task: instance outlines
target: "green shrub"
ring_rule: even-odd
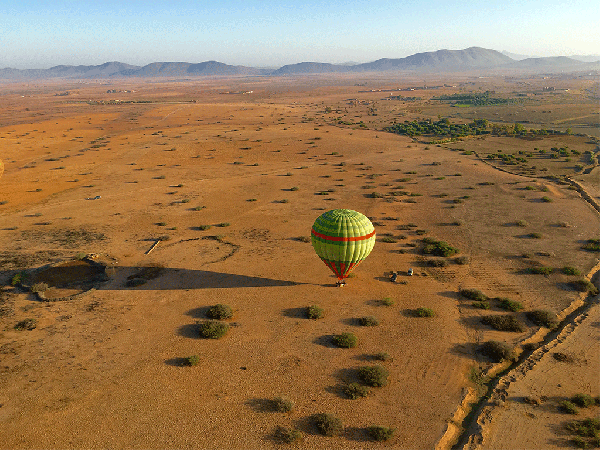
[[[335,436],[340,434],[343,429],[343,425],[341,419],[331,414],[324,413],[320,413],[313,416],[312,420],[314,424],[320,433],[326,436]]]
[[[386,243],[397,243],[397,240],[392,237],[386,236],[385,236],[381,238],[380,241]]]
[[[415,315],[418,317],[434,317],[435,313],[432,309],[428,308],[420,307],[415,310]]]
[[[558,324],[558,320],[556,314],[548,310],[534,310],[532,311],[528,311],[526,315],[529,320],[536,325],[543,326],[547,328],[552,329],[556,328]]]
[[[18,331],[29,330],[29,331],[34,329],[37,327],[37,323],[36,319],[32,318],[28,318],[18,322],[14,327],[14,329]]]
[[[282,442],[287,444],[291,444],[298,441],[302,438],[302,434],[299,430],[287,428],[279,426],[275,431],[275,435],[276,439]]]
[[[380,301],[382,305],[387,306],[392,306],[394,305],[394,301],[389,297],[385,297]]]
[[[351,383],[342,389],[344,393],[349,399],[356,399],[369,396],[370,389],[357,383]]]
[[[200,359],[198,355],[194,355],[187,357],[185,360],[185,364],[189,366],[195,366],[200,363]]]
[[[352,333],[346,332],[339,335],[335,335],[332,339],[333,343],[337,346],[343,348],[352,348],[356,347],[357,343],[357,337]]]
[[[552,273],[553,272],[553,268],[549,267],[532,267],[527,269],[527,272],[531,274],[535,274],[548,275]]]
[[[375,366],[369,366],[361,367],[358,371],[358,377],[365,385],[375,387],[379,387],[387,385],[387,377],[389,376],[389,372],[382,366],[377,365]]]
[[[580,275],[580,271],[576,268],[568,266],[566,266],[562,268],[562,273],[566,275],[572,275],[576,276]]]
[[[22,271],[14,275],[11,279],[11,286],[16,286],[22,283],[27,279],[27,273]]]
[[[316,305],[311,305],[306,308],[306,313],[308,318],[311,319],[315,320],[323,318],[324,314],[324,310],[318,306]]]
[[[206,208],[205,206],[197,206],[193,208],[192,209],[192,210],[197,211],[198,211],[202,210]]]
[[[547,203],[552,202],[554,201],[550,198],[546,196],[543,196],[541,199],[541,201]]]
[[[198,226],[198,229],[202,231],[203,231],[207,230],[211,228],[211,225],[202,225]]]
[[[587,292],[591,295],[598,295],[598,289],[593,283],[586,279],[581,279],[579,280],[573,281],[569,283],[574,289],[580,292]]]
[[[490,303],[487,301],[480,301],[476,302],[473,302],[472,305],[474,308],[488,310],[490,309]]]
[[[516,312],[523,309],[523,307],[521,303],[520,302],[511,300],[507,298],[499,297],[494,299],[498,302],[498,306],[502,309],[509,311]]]
[[[488,297],[480,291],[476,289],[461,289],[459,292],[461,296],[462,296],[468,299],[478,301],[487,301]]]
[[[449,257],[459,252],[458,249],[451,246],[447,243],[443,241],[438,241],[431,238],[427,238],[423,239],[425,245],[423,249],[423,253],[427,254],[431,254],[435,256],[445,257]]]
[[[571,398],[571,402],[580,407],[585,408],[586,408],[595,404],[595,399],[589,395],[587,394],[577,393],[579,394],[577,394]]]
[[[283,397],[278,397],[273,399],[269,402],[269,406],[272,411],[277,412],[289,412],[293,409],[294,405],[292,401],[287,398]]]
[[[567,400],[566,400],[559,402],[559,408],[564,412],[570,414],[578,414],[579,412],[578,408],[571,402]]]
[[[496,330],[500,331],[517,332],[523,332],[525,329],[524,325],[515,317],[511,315],[494,315],[490,316],[486,316],[482,317],[481,321],[485,324],[490,326]]]
[[[223,304],[218,304],[209,308],[206,313],[206,316],[212,319],[220,320],[229,319],[233,317],[233,311],[231,307],[227,305]]]
[[[396,429],[380,426],[372,426],[367,429],[367,432],[373,440],[381,442],[389,440],[393,435]]]
[[[587,243],[582,247],[586,250],[591,251],[600,252],[600,239],[591,239],[587,241]]]
[[[226,334],[229,329],[229,324],[221,322],[217,320],[208,320],[210,321],[205,321],[198,324],[198,330],[201,337],[209,339],[218,339],[222,337]]]
[[[366,316],[358,319],[359,324],[362,326],[375,326],[379,325],[379,320],[376,318],[372,316]]]
[[[495,362],[500,362],[506,360],[513,360],[515,357],[515,353],[513,349],[507,344],[503,342],[495,341],[487,341],[481,348],[481,353],[487,356]]]
[[[392,358],[388,353],[384,352],[379,352],[373,355],[373,359],[383,361],[388,361],[392,360]]]

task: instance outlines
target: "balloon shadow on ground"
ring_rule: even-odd
[[[256,287],[275,287],[292,286],[303,284],[291,281],[211,271],[173,268],[161,268],[157,274],[150,279],[146,279],[143,274],[147,267],[111,267],[106,269],[110,280],[99,289],[110,290],[120,289],[127,290],[166,290],[199,289],[241,288]],[[135,279],[139,282],[134,284],[130,282]]]

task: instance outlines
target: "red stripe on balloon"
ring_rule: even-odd
[[[312,234],[318,237],[326,240],[339,242],[358,241],[365,240],[370,238],[375,235],[375,230],[367,235],[363,236],[353,237],[340,237],[328,236],[317,232],[313,229],[311,229]]]

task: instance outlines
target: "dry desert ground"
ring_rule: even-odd
[[[264,78],[51,81],[0,84],[0,243],[0,448],[7,449],[182,448],[217,449],[301,448],[306,449],[555,449],[573,447],[575,436],[564,429],[567,422],[598,415],[598,403],[568,415],[560,404],[579,393],[599,398],[598,295],[592,292],[598,281],[599,198],[598,133],[597,81],[583,77],[480,78],[468,75],[425,80],[403,74]],[[378,235],[374,250],[341,290],[310,244],[310,228],[320,213],[335,208],[357,209],[372,220]],[[409,136],[388,132],[383,127],[423,118],[466,124],[477,118],[511,126],[520,119],[529,128],[558,130],[545,136],[469,136],[454,141],[438,136]],[[219,339],[203,339],[198,332],[209,307],[225,303],[234,311],[226,335]],[[515,103],[461,108],[433,97],[490,90]],[[354,400],[346,394],[349,383],[360,383],[359,368],[378,365],[387,370],[387,381]],[[323,436],[314,425],[314,415],[325,412],[341,419],[342,427],[335,436]],[[498,363],[481,351],[487,341],[505,342],[516,354]],[[427,243],[443,241],[459,252],[443,257],[427,253]],[[331,338],[347,331],[358,338],[355,348],[337,348]],[[388,441],[377,442],[368,431],[372,425],[395,429]],[[532,320],[539,309],[555,321],[553,330]],[[515,331],[494,330],[494,317],[516,325]],[[322,307],[323,317],[314,321],[305,315],[309,305]],[[282,429],[301,432],[291,445],[281,440]],[[277,398],[288,399],[294,407],[282,413],[275,408]],[[474,300],[459,294],[475,290],[485,296]],[[417,308],[430,308],[434,317],[418,317]],[[361,326],[363,317],[375,317],[376,326]],[[388,281],[391,270],[401,273],[396,283]],[[560,88],[550,93],[542,89],[550,83]]]

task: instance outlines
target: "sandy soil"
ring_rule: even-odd
[[[575,278],[556,271],[548,276],[524,274],[526,268],[538,265],[575,266],[585,274],[596,264],[597,254],[581,250],[582,242],[597,236],[598,214],[569,186],[500,171],[470,155],[381,131],[379,126],[399,114],[414,114],[412,104],[381,107],[376,117],[368,109],[381,94],[361,93],[356,79],[318,77],[294,80],[217,80],[123,85],[122,99],[151,100],[155,103],[102,104],[114,99],[105,84],[14,86],[5,89],[6,104],[15,111],[0,129],[5,172],[0,181],[0,278],[6,282],[0,296],[0,448],[272,448],[280,445],[273,437],[277,426],[294,427],[304,432],[300,448],[433,448],[452,422],[469,386],[471,369],[491,364],[476,351],[478,344],[491,338],[515,344],[539,332],[520,312],[516,314],[527,326],[523,334],[496,331],[480,324],[481,315],[501,313],[476,309],[456,292],[462,288],[479,288],[491,297],[509,297],[521,302],[527,310],[542,308],[560,312],[579,297],[567,284]],[[311,224],[325,209],[354,208],[372,218],[380,238],[375,248],[344,289],[333,288],[335,280],[302,237],[309,236]],[[46,303],[8,284],[17,271],[73,258],[80,253],[95,253],[106,264],[109,281],[79,299]],[[389,384],[358,400],[345,399],[340,387],[355,380],[357,367],[374,364],[373,354],[388,352]],[[228,334],[220,340],[199,339],[195,325],[209,305],[228,303],[235,311]],[[419,250],[423,235],[441,239],[459,248],[470,263],[431,268]],[[320,437],[310,423],[310,416],[321,411],[336,414],[344,422],[344,433],[334,438]],[[139,287],[126,287],[127,278],[150,264],[165,267],[160,276]],[[364,430],[373,424],[396,428],[395,436],[385,444],[372,442]],[[296,403],[291,413],[265,412],[261,405],[280,394]],[[355,349],[333,348],[331,335],[352,330],[360,341]],[[313,303],[325,309],[325,318],[315,321],[304,318],[303,309]],[[390,284],[387,273],[414,267],[415,275]],[[358,327],[356,318],[373,315],[381,321],[378,327]],[[532,183],[546,190],[553,203],[539,202],[540,192],[523,189]],[[434,309],[434,318],[415,318],[411,312],[420,306]],[[35,330],[17,330],[14,325],[30,317],[36,320]],[[184,357],[200,356],[199,366],[182,367]],[[416,81],[373,79],[382,86]],[[565,389],[577,390],[579,378],[563,381]],[[337,124],[338,115],[353,120],[355,126]],[[394,300],[394,306],[382,306],[385,296]],[[255,95],[221,94],[252,90]],[[160,236],[162,240],[150,254],[145,254]],[[541,232],[542,239],[529,238],[531,232]],[[526,219],[525,229],[513,224]],[[69,89],[69,97],[54,96]],[[398,242],[381,242],[386,235]]]

